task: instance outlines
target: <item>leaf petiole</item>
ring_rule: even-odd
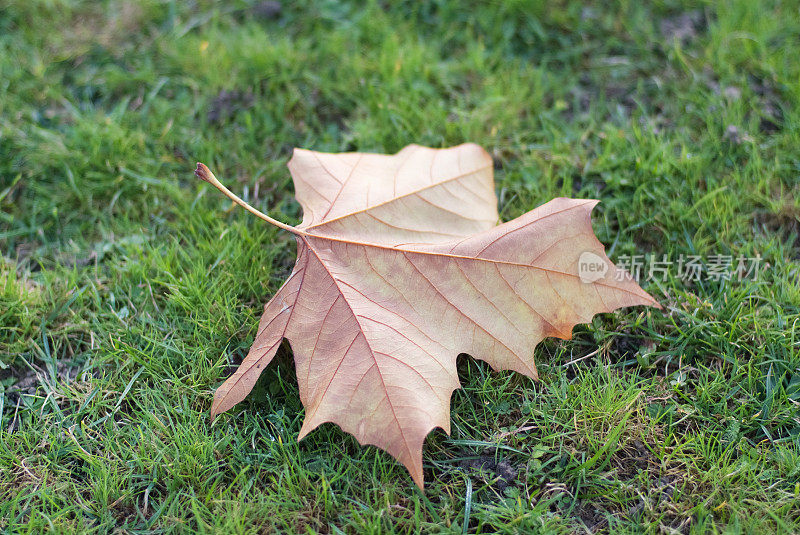
[[[234,202],[261,219],[290,232],[296,235],[302,235],[306,233],[299,230],[294,227],[274,219],[255,208],[243,200],[228,189],[220,182],[205,164],[198,162],[195,174],[197,177],[214,186],[230,199]]]

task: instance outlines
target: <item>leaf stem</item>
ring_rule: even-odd
[[[215,187],[234,202],[259,218],[273,225],[297,235],[306,234],[294,227],[272,218],[255,208],[243,200],[228,189],[220,182],[205,164],[198,162],[197,167],[195,171],[195,175],[202,180],[209,183]]]

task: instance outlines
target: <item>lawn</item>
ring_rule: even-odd
[[[800,531],[800,48],[800,9],[796,1],[650,2],[345,2],[0,0],[0,531],[29,533],[317,533],[598,533],[768,533]],[[331,423],[296,441],[303,417],[290,348],[285,344],[244,403],[210,423],[210,399],[250,348],[263,305],[291,271],[296,250],[292,236],[250,216],[191,173],[202,160],[237,194],[271,216],[294,225],[302,219],[286,165],[294,146],[323,151],[395,152],[411,142],[442,148],[468,141],[479,143],[493,156],[500,213],[507,221],[557,196],[600,199],[593,225],[612,260],[641,273],[641,284],[665,309],[626,308],[574,328],[572,341],[548,339],[537,348],[540,382],[460,356],[461,385],[452,398],[452,434],[431,432],[424,450],[426,490],[420,493],[401,464],[374,447],[363,447]]]

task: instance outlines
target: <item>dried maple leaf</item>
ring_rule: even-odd
[[[304,215],[301,225],[292,227],[267,217],[231,194],[202,163],[195,172],[254,214],[295,234],[299,248],[293,273],[266,305],[253,346],[236,372],[216,391],[211,411],[213,418],[245,398],[285,337],[293,349],[301,399],[307,411],[300,439],[323,422],[333,422],[365,444],[377,445],[405,464],[418,486],[423,487],[422,448],[425,437],[435,427],[450,430],[449,408],[452,391],[460,386],[456,370],[457,354],[467,353],[499,370],[515,370],[537,380],[533,349],[547,335],[569,340],[574,324],[589,322],[594,314],[640,304],[660,306],[629,277],[610,262],[591,228],[590,213],[597,201],[558,198],[510,222],[498,224],[491,157],[474,143],[440,150],[411,145],[394,155],[352,153],[329,154],[297,149],[288,165]],[[585,276],[578,270],[580,261],[596,268]]]

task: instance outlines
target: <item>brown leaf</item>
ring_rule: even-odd
[[[257,215],[296,234],[299,255],[292,274],[265,307],[253,347],[236,372],[215,393],[211,414],[217,416],[245,398],[285,337],[290,341],[294,354],[301,399],[307,411],[299,439],[324,422],[333,422],[365,444],[377,445],[405,464],[418,486],[423,487],[422,444],[434,426],[450,432],[449,407],[452,391],[460,386],[456,370],[456,355],[466,352],[500,370],[515,370],[537,380],[534,347],[547,335],[569,340],[574,324],[589,322],[594,314],[640,304],[660,306],[629,277],[609,261],[591,228],[590,213],[597,201],[558,198],[514,220],[498,225],[491,157],[474,143],[440,150],[411,145],[393,156],[360,153],[329,154],[297,149],[289,165],[305,218],[296,229],[271,219],[233,197],[201,163],[196,172]],[[587,275],[578,270],[581,262],[593,263],[595,269]]]

